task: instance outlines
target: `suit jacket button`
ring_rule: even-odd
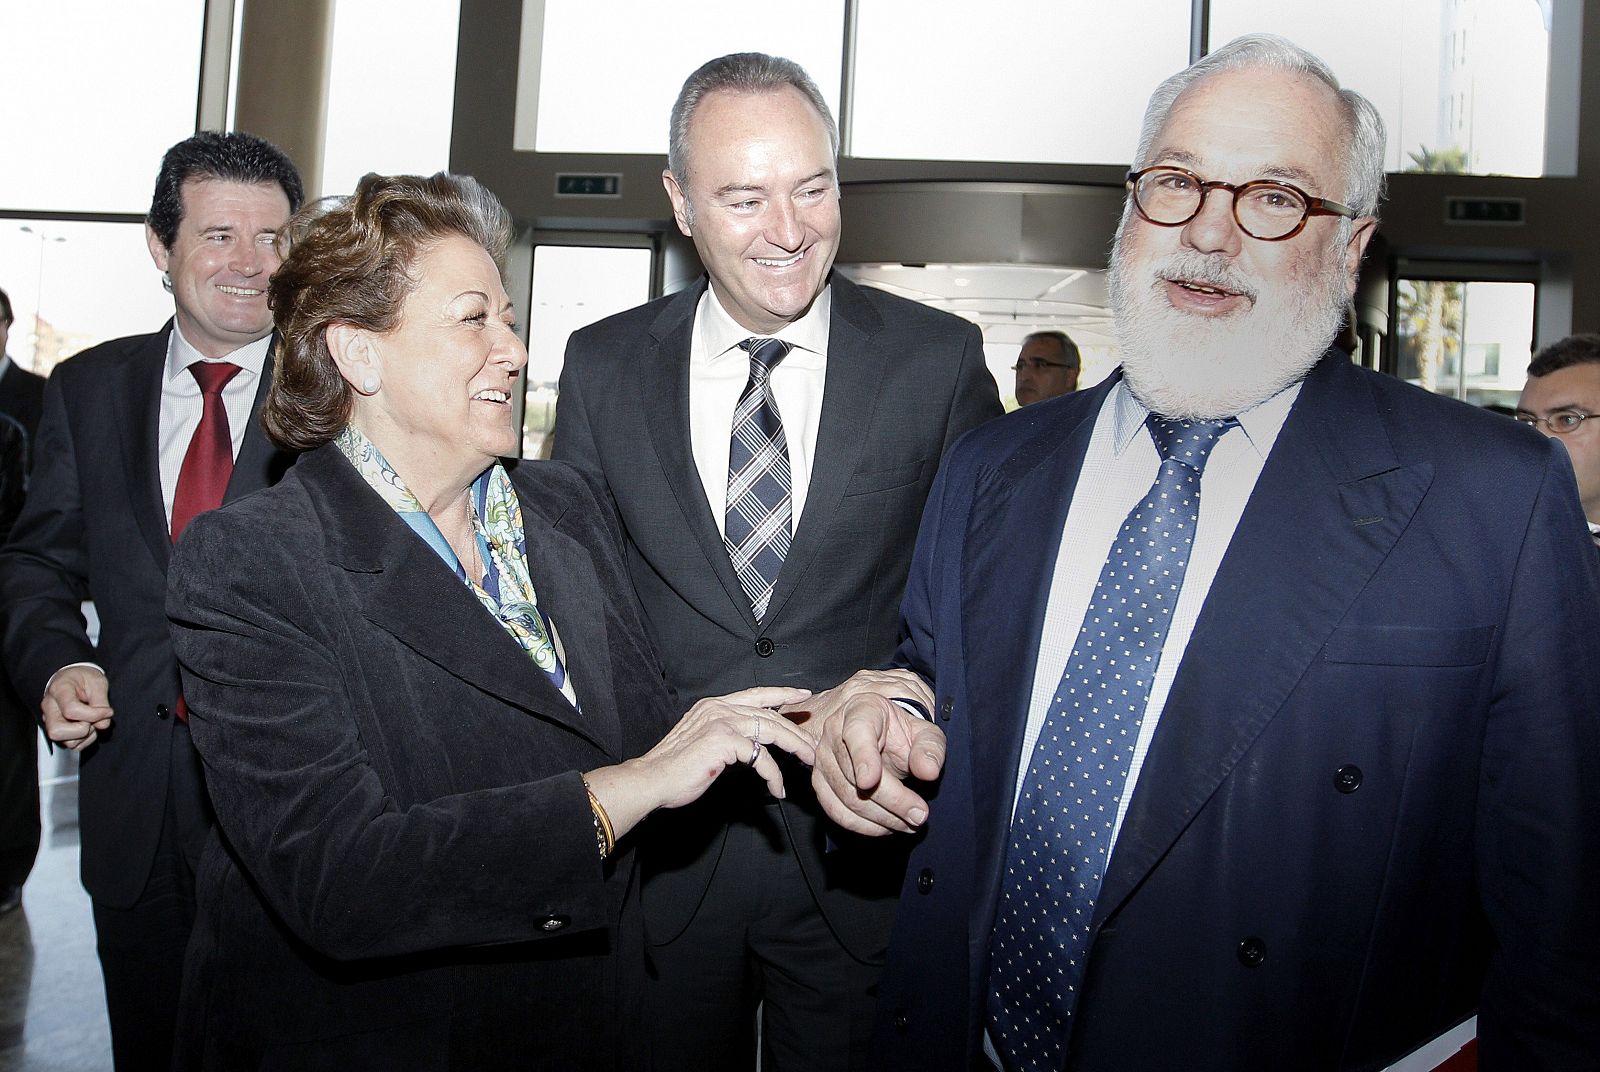
[[[1241,964],[1250,968],[1259,967],[1266,958],[1266,945],[1259,937],[1251,936],[1241,941],[1237,948],[1237,955]]]
[[[930,893],[933,888],[934,882],[934,874],[932,868],[923,868],[920,873],[917,880],[917,889],[919,894],[926,895]]]
[[[909,1018],[905,1012],[900,1011],[895,1013],[892,1019],[892,1025],[895,1031],[902,1033],[907,1032],[909,1025]]]
[[[170,712],[168,706],[163,704],[157,704],[155,711],[156,717],[160,720],[167,720],[170,716]]]
[[[558,931],[566,926],[569,921],[566,917],[554,915],[545,917],[539,924],[543,931],[551,933]]]
[[[756,654],[760,657],[765,658],[771,656],[775,650],[775,644],[769,637],[761,637],[756,641],[754,649]]]
[[[1363,771],[1357,766],[1348,764],[1339,767],[1335,773],[1334,783],[1337,790],[1347,795],[1354,792],[1362,785]]]
[[[942,700],[940,707],[940,717],[941,721],[949,721],[953,705],[953,700],[947,697]]]

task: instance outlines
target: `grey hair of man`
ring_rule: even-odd
[[[687,145],[690,126],[696,109],[708,95],[720,91],[743,93],[769,93],[788,87],[796,90],[808,100],[821,118],[828,134],[833,157],[837,161],[839,149],[838,127],[819,88],[800,65],[789,59],[753,52],[728,54],[706,62],[686,79],[671,109],[669,136],[668,169],[681,188],[687,191],[689,182]],[[686,210],[692,220],[693,206],[689,200]]]
[[[1066,367],[1076,370],[1081,368],[1081,359],[1078,345],[1062,330],[1042,330],[1026,335],[1022,342],[1023,346],[1036,339],[1054,341],[1058,347]]]
[[[1267,34],[1240,36],[1160,84],[1147,104],[1136,157],[1138,167],[1148,166],[1156,141],[1174,104],[1184,92],[1210,75],[1233,69],[1262,68],[1299,74],[1322,82],[1335,93],[1342,104],[1349,131],[1346,187],[1340,199],[1363,217],[1375,217],[1385,182],[1386,129],[1375,106],[1359,93],[1342,87],[1333,71],[1320,58],[1283,37]],[[1340,219],[1339,246],[1348,241],[1353,221]],[[1131,194],[1124,206],[1124,225],[1132,208]]]

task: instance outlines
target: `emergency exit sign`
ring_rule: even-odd
[[[620,197],[621,173],[599,174],[583,174],[557,173],[556,178],[556,197],[587,197],[616,198]]]
[[[1446,222],[1453,224],[1463,224],[1519,226],[1525,222],[1524,216],[1525,200],[1517,197],[1468,197],[1448,196],[1446,200]]]

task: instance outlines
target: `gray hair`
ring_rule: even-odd
[[[1023,346],[1036,339],[1048,339],[1057,343],[1067,366],[1073,369],[1079,369],[1081,364],[1080,352],[1078,346],[1063,330],[1042,330],[1028,334],[1022,341]]]
[[[1146,166],[1156,138],[1178,98],[1202,79],[1223,71],[1246,68],[1265,68],[1299,74],[1318,80],[1335,92],[1343,106],[1349,131],[1346,189],[1342,200],[1362,216],[1375,216],[1385,177],[1386,132],[1384,122],[1373,104],[1357,92],[1342,87],[1331,69],[1317,56],[1284,38],[1266,33],[1239,37],[1164,81],[1153,93],[1146,110],[1136,157],[1138,167]]]
[[[744,93],[765,93],[791,87],[801,93],[817,111],[827,130],[833,157],[838,159],[839,137],[837,125],[819,88],[801,66],[791,60],[760,53],[750,52],[730,54],[708,61],[688,77],[672,107],[670,121],[668,169],[681,187],[687,185],[687,138],[693,114],[707,95],[722,90]]]

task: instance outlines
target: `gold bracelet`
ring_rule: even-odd
[[[602,861],[608,858],[615,846],[615,838],[613,828],[608,814],[585,779],[580,776],[586,792],[591,809],[598,851]]]

